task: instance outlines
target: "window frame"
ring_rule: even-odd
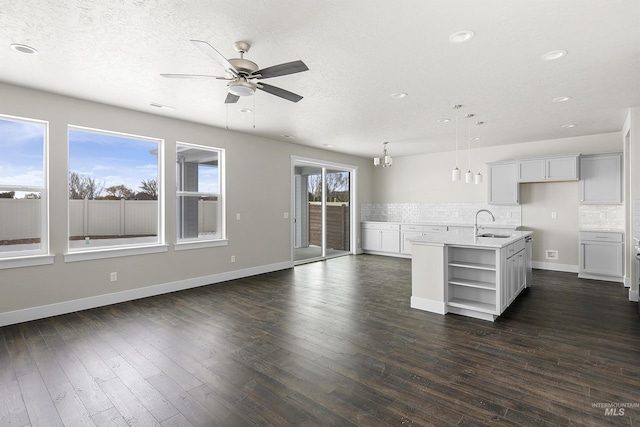
[[[225,149],[223,148],[191,143],[180,141],[176,141],[175,159],[176,169],[175,194],[176,228],[174,250],[178,251],[211,247],[224,246],[228,245],[228,240],[226,234],[226,207],[225,178]],[[216,153],[218,157],[218,193],[213,193],[194,191],[184,191],[179,188],[179,179],[178,172],[179,154],[178,149],[182,147]],[[217,197],[218,207],[217,211],[218,215],[217,225],[220,230],[219,236],[206,236],[194,238],[178,238],[179,232],[182,225],[178,211],[180,207],[179,202],[180,198],[185,196],[199,197],[202,196],[213,196]]]
[[[67,129],[67,216],[67,249],[64,255],[64,262],[70,262],[126,256],[165,252],[169,251],[165,238],[165,199],[164,195],[165,179],[164,161],[165,141],[161,138],[87,127],[68,124]],[[71,248],[69,244],[71,223],[69,204],[70,200],[68,196],[69,190],[70,160],[70,134],[71,130],[101,135],[152,142],[157,144],[157,184],[158,188],[157,229],[157,240],[153,242],[91,247],[87,249],[83,248]]]
[[[42,187],[24,185],[14,186],[0,184],[0,192],[9,191],[13,191],[36,192],[40,193],[41,206],[40,207],[40,247],[37,249],[14,251],[0,252],[0,269],[41,265],[53,264],[55,258],[50,252],[49,204],[49,121],[4,114],[0,114],[0,120],[25,123],[43,126],[42,157]]]

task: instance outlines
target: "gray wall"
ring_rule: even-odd
[[[291,156],[295,155],[358,166],[359,170],[358,202],[371,202],[371,170],[369,160],[197,124],[0,83],[0,113],[48,121],[50,146],[50,230],[51,252],[56,255],[54,264],[0,270],[0,314],[74,300],[90,298],[120,292],[131,293],[142,288],[232,272],[237,276],[256,268],[292,262],[291,214],[286,220],[283,214],[291,211]],[[63,255],[67,249],[68,194],[67,189],[67,128],[69,124],[164,139],[166,154],[164,160],[166,179],[166,240],[169,245],[169,252],[163,253],[64,263]],[[172,245],[175,241],[175,141],[220,147],[226,149],[227,246],[192,250],[175,251]],[[118,281],[110,282],[110,272],[118,272]],[[241,221],[236,221],[236,213],[241,213]],[[232,254],[237,258],[235,264],[230,261]]]

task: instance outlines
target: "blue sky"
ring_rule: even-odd
[[[69,170],[77,172],[81,175],[95,178],[105,188],[122,184],[137,192],[143,180],[158,178],[158,158],[151,152],[158,149],[158,143],[149,140],[70,129],[69,134]],[[18,185],[43,186],[43,152],[42,143],[46,129],[44,124],[0,119],[0,185]],[[217,192],[217,168],[200,167],[200,192]],[[17,193],[15,197],[23,197],[24,193]],[[171,192],[176,187],[170,185]]]
[[[124,185],[136,192],[140,191],[140,185],[143,180],[158,179],[158,157],[151,152],[158,149],[158,143],[146,140],[83,131],[75,129],[69,129],[69,170],[76,172],[81,175],[94,178],[106,188],[111,186]]]
[[[21,122],[0,119],[0,185],[16,185],[41,187],[43,183],[43,140],[46,128],[44,124]]]

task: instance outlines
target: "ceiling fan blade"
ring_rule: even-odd
[[[262,90],[266,92],[271,94],[293,102],[297,102],[304,98],[303,97],[292,92],[270,85],[263,83],[259,83],[257,87]]]
[[[225,100],[225,104],[236,103],[237,103],[240,97],[231,93],[228,93],[226,98]]]
[[[176,78],[199,79],[213,79],[230,80],[234,80],[231,78],[218,76],[206,75],[184,74],[159,74],[163,77],[168,78]]]
[[[286,63],[285,63],[269,67],[259,70],[253,74],[260,74],[261,78],[269,78],[292,74],[310,70],[303,61],[300,60]]]
[[[190,40],[192,44],[193,44],[217,62],[225,71],[230,73],[234,75],[234,76],[238,76],[238,72],[232,64],[219,52],[212,46],[208,43],[204,41],[196,40]]]

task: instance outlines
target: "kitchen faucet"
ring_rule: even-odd
[[[478,214],[482,212],[484,212],[488,213],[491,217],[491,221],[495,221],[495,218],[491,211],[490,211],[486,209],[481,209],[477,211],[475,215],[474,232],[474,236],[478,236]]]

